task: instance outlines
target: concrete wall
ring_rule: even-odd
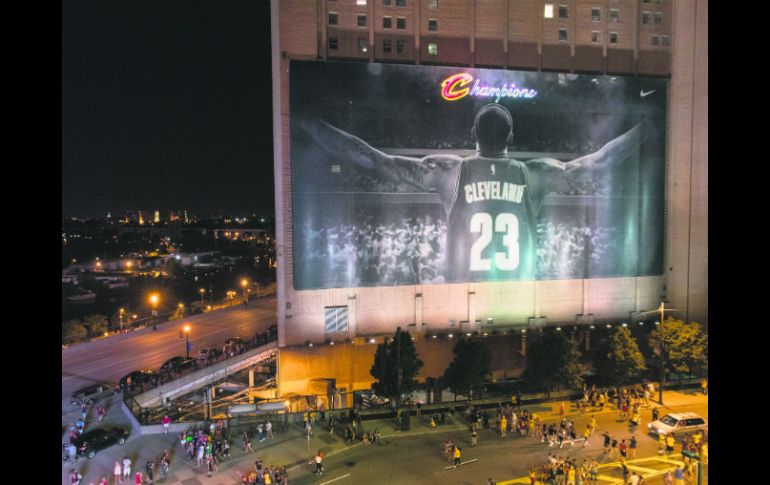
[[[621,321],[628,318],[630,312],[651,310],[659,306],[663,282],[663,277],[640,277],[579,280],[558,280],[531,282],[477,283],[437,285],[287,291],[291,304],[284,332],[284,345],[297,345],[309,342],[322,343],[326,340],[342,340],[364,335],[384,335],[394,333],[397,326],[404,328],[410,324],[416,324],[414,330],[421,333],[478,330],[479,321],[483,327],[490,318],[495,326],[526,326],[530,317],[546,317],[549,323],[575,323],[575,315],[593,313],[595,319]],[[324,335],[324,306],[349,306],[349,332],[345,335]]]

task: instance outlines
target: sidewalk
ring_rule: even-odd
[[[304,466],[309,473],[313,467],[309,463],[318,449],[322,449],[328,458],[354,447],[363,446],[360,440],[348,444],[342,436],[345,424],[335,427],[335,435],[330,435],[327,423],[316,420],[311,441],[307,440],[300,423],[291,423],[287,431],[261,443],[253,435],[251,443],[256,452],[245,454],[242,449],[240,436],[230,436],[232,458],[222,463],[210,480],[203,466],[195,470],[177,442],[171,450],[172,454],[172,464],[167,481],[158,483],[191,485],[208,484],[239,484],[237,472],[243,473],[253,470],[256,459],[260,458],[265,466],[285,466],[292,477]],[[424,413],[418,419],[412,409],[409,431],[396,430],[396,422],[392,418],[364,420],[358,431],[371,432],[378,428],[384,441],[425,434],[442,435],[467,432],[469,424],[458,411],[455,415],[446,414],[446,423],[433,429],[429,426],[430,414]],[[664,409],[706,402],[708,397],[694,391],[664,391]],[[561,401],[521,406],[535,413],[546,422],[558,421],[563,417],[560,413]],[[580,416],[572,402],[565,402],[565,417]],[[612,406],[607,406],[602,414],[618,412]],[[646,482],[654,485],[660,481],[656,478],[652,478]],[[600,412],[587,411],[581,415],[586,417]],[[657,405],[657,401],[651,401],[651,406]]]

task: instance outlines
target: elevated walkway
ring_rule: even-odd
[[[254,365],[262,363],[278,355],[277,341],[273,341],[262,346],[251,349],[239,355],[227,359],[186,375],[133,397],[134,401],[143,408],[156,407],[162,405],[166,399],[171,400],[189,393],[197,389],[212,385],[230,375]]]

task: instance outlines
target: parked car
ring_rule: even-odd
[[[651,434],[661,435],[666,435],[672,432],[678,437],[684,434],[689,434],[700,430],[707,431],[709,426],[704,419],[695,413],[689,412],[685,413],[675,413],[667,414],[658,420],[648,424],[648,429]]]
[[[222,355],[222,351],[220,349],[212,348],[205,348],[200,350],[198,356],[198,360],[215,360]]]
[[[184,357],[180,356],[175,356],[168,360],[160,367],[159,372],[162,373],[179,373],[183,370],[188,369],[197,369],[197,364],[196,360],[192,358],[188,359]]]
[[[89,458],[93,458],[97,451],[101,450],[116,444],[120,445],[124,444],[128,437],[129,433],[128,429],[116,428],[100,428],[89,431],[75,438],[72,442],[77,448],[79,456],[85,456]]]
[[[152,370],[145,369],[134,371],[124,376],[119,382],[120,388],[126,388],[130,376],[131,381],[131,387],[133,388],[141,385],[146,386],[154,386],[158,383],[159,379],[158,373]]]
[[[72,393],[72,404],[78,406],[83,402],[85,402],[89,405],[91,405],[97,400],[107,396],[118,392],[119,388],[115,385],[104,382],[99,382],[77,390]]]

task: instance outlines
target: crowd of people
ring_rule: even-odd
[[[546,221],[537,224],[538,243],[537,256],[537,278],[585,277],[586,271],[601,273],[611,273],[619,269],[609,266],[621,262],[622,232],[619,228],[594,227],[585,224]]]

